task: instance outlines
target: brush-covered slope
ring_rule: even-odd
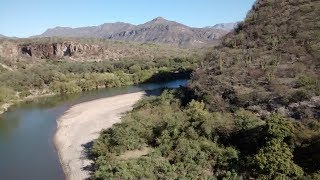
[[[235,32],[226,36],[221,46],[211,52],[193,75],[191,86],[193,90],[189,88],[164,92],[160,97],[152,97],[142,101],[124,118],[122,122],[102,132],[100,138],[95,141],[91,151],[95,157],[93,179],[249,179],[280,180],[320,179],[320,141],[319,54],[319,1],[303,0],[258,0],[244,21]],[[138,152],[143,155],[132,156],[133,152]]]
[[[243,107],[256,111],[261,115],[268,115],[269,112],[276,111],[296,119],[302,119],[319,118],[319,102],[320,88],[319,82],[320,74],[320,1],[316,0],[259,0],[255,4],[245,19],[234,32],[224,37],[222,45],[215,49],[207,56],[206,60],[198,70],[194,73],[191,86],[195,89],[198,95],[204,98],[212,110],[221,110],[232,109]]]
[[[58,38],[45,38],[23,39],[4,39],[0,40],[0,58],[11,60],[20,59],[47,59],[58,60],[62,59],[66,60],[87,61],[115,60],[124,59],[135,59],[152,60],[165,57],[184,57],[190,55],[190,51],[176,47],[146,43],[127,42],[113,41],[104,39],[84,38]]]

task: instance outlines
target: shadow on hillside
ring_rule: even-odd
[[[149,83],[164,82],[173,80],[182,79],[189,79],[191,77],[192,71],[193,70],[188,69],[186,70],[181,70],[174,72],[161,71],[155,74],[145,81],[142,83]]]
[[[94,157],[91,152],[91,148],[93,147],[93,143],[95,142],[91,141],[81,145],[83,147],[82,158],[84,159],[88,159],[93,161],[94,159]],[[90,176],[91,177],[92,177],[94,170],[94,163],[92,163],[90,164],[81,168],[83,169],[81,170],[89,172]],[[92,178],[87,178],[87,180],[88,180]]]

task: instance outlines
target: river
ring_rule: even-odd
[[[62,170],[57,153],[53,144],[52,138],[56,129],[56,121],[67,109],[76,104],[101,98],[147,90],[151,91],[156,94],[160,92],[162,88],[166,87],[171,88],[175,88],[188,84],[186,79],[160,83],[153,83],[116,88],[110,88],[102,89],[65,96],[58,96],[39,98],[29,102],[23,102],[12,107],[6,112],[0,116],[0,179],[9,180],[40,180],[44,179],[49,180],[61,180],[66,178]]]

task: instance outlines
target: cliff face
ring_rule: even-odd
[[[41,44],[19,44],[17,45],[18,53],[21,55],[37,58],[44,59],[57,59],[67,57],[87,57],[92,55],[96,55],[99,56],[105,53],[103,48],[96,45],[81,44],[79,43],[70,42],[66,41],[66,42],[55,43]]]
[[[138,58],[142,59],[146,58],[151,59],[158,57],[168,57],[172,55],[177,56],[187,55],[187,50],[166,46],[152,44],[130,43],[93,39],[60,39],[54,40],[43,38],[38,39],[14,40],[6,40],[0,41],[0,57],[7,59],[48,59],[59,60],[59,59],[87,61],[96,61],[109,59],[113,59],[115,60],[125,58]]]
[[[40,43],[42,44],[34,43],[19,43],[7,42],[0,44],[0,56],[4,58],[23,58],[46,59],[56,59],[69,58],[76,59],[91,58],[95,59],[104,58],[104,57],[108,59],[111,58],[119,58],[123,57],[120,52],[114,52],[110,49],[104,49],[102,46],[89,44],[84,44],[75,42],[67,41],[62,42],[54,43]]]

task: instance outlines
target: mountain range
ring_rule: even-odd
[[[217,24],[213,26],[208,26],[205,28],[219,29],[227,31],[232,31],[235,27],[236,29],[236,26],[240,23],[220,23],[222,24]]]
[[[0,38],[7,38],[7,36],[5,36],[1,34],[0,33]]]
[[[217,44],[220,38],[231,31],[236,25],[236,23],[219,24],[202,28],[198,28],[190,27],[174,21],[167,20],[161,17],[156,18],[143,24],[137,25],[122,22],[108,23],[96,26],[74,28],[66,27],[60,27],[50,28],[40,35],[32,36],[33,38],[46,37],[69,37],[92,38],[102,38],[114,40],[131,41],[137,42],[156,43],[175,45],[182,47],[199,46],[212,45]]]

